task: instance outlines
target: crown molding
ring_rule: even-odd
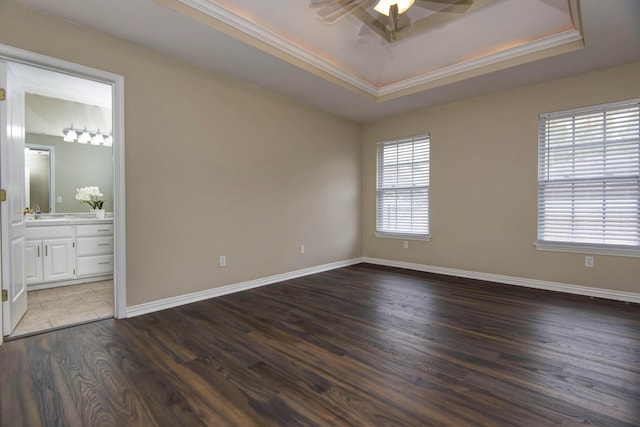
[[[222,22],[238,30],[283,52],[348,84],[373,96],[377,96],[378,92],[377,87],[365,80],[351,74],[272,32],[208,0],[177,0],[180,2]]]
[[[280,58],[294,65],[298,65],[292,58],[317,71],[316,75],[334,80],[362,95],[369,95],[378,103],[482,74],[584,47],[584,40],[579,28],[579,10],[574,0],[570,0],[572,18],[574,22],[574,28],[570,30],[483,56],[382,86],[378,86],[348,72],[267,29],[217,4],[212,0],[176,0],[180,3],[206,15],[284,54]],[[254,43],[254,47],[265,49]]]
[[[395,94],[399,92],[406,91],[427,84],[446,79],[486,67],[533,55],[559,47],[584,40],[582,36],[577,30],[573,29],[568,31],[510,48],[474,59],[459,63],[430,72],[381,87],[378,91],[377,96],[381,97]]]

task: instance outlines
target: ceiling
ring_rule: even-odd
[[[20,83],[26,92],[51,98],[55,98],[90,105],[97,106],[111,110],[112,108],[112,89],[111,85],[48,70],[18,63],[12,64],[13,71],[20,76]]]
[[[110,34],[205,68],[241,79],[347,118],[364,122],[474,96],[615,65],[640,60],[640,0],[419,0],[400,18],[398,33],[386,31],[389,21],[382,21],[373,8],[374,0],[149,0],[15,0],[19,3]]]

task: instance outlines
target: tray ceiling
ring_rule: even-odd
[[[372,10],[375,0],[137,0],[13,0],[18,3],[150,48],[167,55],[256,85],[350,119],[368,121],[469,97],[640,60],[640,0],[445,0],[459,4],[451,6],[440,0],[419,0],[401,17],[397,35],[380,30],[379,19]]]

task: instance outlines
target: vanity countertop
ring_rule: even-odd
[[[38,227],[60,225],[69,225],[92,224],[109,224],[113,223],[113,218],[110,216],[103,219],[97,219],[94,215],[86,214],[80,214],[76,215],[61,215],[51,216],[45,215],[40,219],[36,219],[31,216],[25,216],[25,223],[27,227]]]

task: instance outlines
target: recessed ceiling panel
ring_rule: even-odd
[[[276,3],[262,0],[174,0],[222,21],[270,47],[275,47],[300,60],[379,98],[412,91],[441,80],[451,81],[456,74],[481,73],[483,68],[493,72],[498,68],[542,58],[541,52],[548,51],[547,57],[556,53],[553,49],[573,43],[573,48],[579,48],[583,37],[579,31],[577,4],[574,0],[416,0],[408,10],[396,18],[396,31],[392,19],[374,11],[376,0],[281,0]]]

